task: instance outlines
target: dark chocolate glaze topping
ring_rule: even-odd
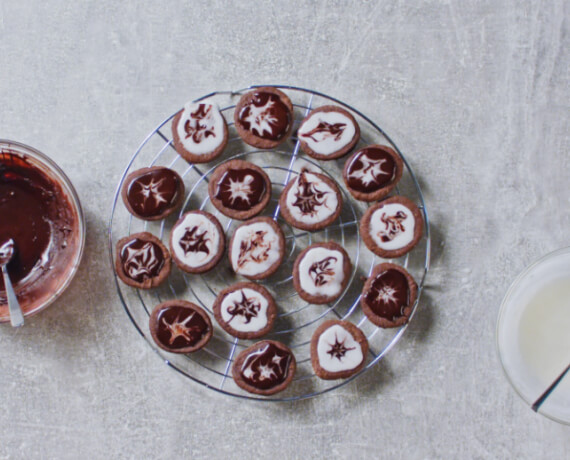
[[[409,305],[409,298],[410,292],[408,280],[404,274],[397,270],[393,269],[389,269],[375,276],[369,291],[364,295],[367,303],[375,314],[391,321],[403,316],[403,309]]]
[[[278,95],[267,92],[255,92],[250,102],[244,105],[238,115],[238,122],[242,128],[249,131],[256,136],[265,139],[276,141],[280,140],[288,133],[291,122],[291,113],[288,107],[283,103]]]
[[[162,168],[149,171],[133,179],[128,186],[127,195],[127,199],[134,212],[143,217],[154,217],[160,215],[174,204],[178,198],[180,186],[180,179],[173,171],[167,168]]]
[[[144,280],[153,278],[159,275],[161,270],[164,265],[165,259],[164,255],[160,246],[152,241],[147,241],[137,238],[135,238],[123,246],[120,255],[121,261],[125,275],[137,282],[143,282]]]
[[[266,193],[266,183],[262,174],[257,170],[250,168],[243,168],[241,169],[228,169],[222,176],[218,182],[215,197],[220,200],[224,207],[239,211],[243,211],[248,210],[260,203],[263,199]]]
[[[347,181],[349,186],[354,190],[364,193],[371,193],[387,185],[394,177],[396,173],[396,164],[392,156],[384,150],[379,148],[369,147],[361,150],[354,156],[349,165],[347,171]]]
[[[210,327],[201,315],[193,309],[185,306],[173,306],[162,309],[158,314],[157,319],[157,327],[156,336],[161,343],[168,348],[173,349],[178,349],[192,347],[199,343],[209,332]]]
[[[258,349],[251,351],[244,361],[240,369],[241,376],[246,383],[255,388],[262,390],[267,390],[275,387],[283,383],[288,378],[289,367],[292,357],[289,351],[279,348],[271,343],[262,343]]]

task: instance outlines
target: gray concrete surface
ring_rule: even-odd
[[[51,155],[73,180],[84,204],[89,230],[85,260],[72,286],[58,302],[19,330],[0,327],[0,459],[208,458],[570,458],[570,429],[533,414],[517,397],[504,378],[495,352],[494,327],[501,298],[517,273],[539,255],[569,244],[569,62],[569,2],[561,0],[542,2],[510,0],[340,2],[254,2],[18,1],[0,2],[0,136],[30,144]],[[427,292],[415,321],[387,361],[352,384],[316,399],[292,404],[261,405],[224,397],[192,383],[166,367],[133,329],[116,296],[107,258],[106,227],[114,189],[128,158],[151,129],[185,101],[217,89],[241,88],[253,83],[282,83],[317,89],[352,104],[383,126],[405,153],[421,179],[434,227],[434,261]]]

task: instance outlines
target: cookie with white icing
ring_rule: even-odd
[[[284,92],[272,87],[259,87],[243,95],[236,106],[234,113],[234,125],[240,137],[248,144],[258,148],[267,149],[273,148],[286,140],[290,135],[293,125],[293,106],[290,99]]]
[[[337,106],[330,105],[326,105],[313,110],[309,114],[302,122],[298,130],[298,138],[300,142],[301,149],[308,155],[320,160],[332,160],[344,156],[356,145],[360,138],[360,129],[358,124],[354,118],[348,111]]]
[[[380,200],[389,194],[395,187],[401,178],[403,171],[403,162],[400,156],[391,148],[383,145],[370,145],[355,152],[345,163],[343,171],[343,178],[348,190],[353,197],[359,200],[368,202]]]
[[[281,215],[291,226],[305,230],[312,231],[321,229],[331,224],[340,214],[342,207],[342,196],[335,182],[323,174],[303,170],[299,175],[290,181],[282,191],[279,202]]]
[[[258,338],[268,333],[272,328],[277,312],[275,301],[267,289],[255,283],[249,282],[241,282],[226,288],[219,293],[214,303],[213,308],[214,315],[217,321],[224,330],[233,336],[242,339],[251,339]]]
[[[363,311],[370,321],[379,327],[388,328],[401,326],[407,322],[417,298],[418,287],[411,275],[401,266],[390,263],[383,263],[374,267],[373,271],[363,287],[360,303]]]
[[[242,351],[236,358],[232,367],[232,375],[236,384],[241,388],[251,393],[262,395],[271,395],[284,390],[290,383],[295,375],[296,367],[296,361],[293,352],[286,346],[280,342],[269,340],[263,340]]]
[[[208,212],[198,210],[194,210],[186,213],[178,220],[171,230],[170,239],[170,249],[172,257],[179,268],[188,273],[205,273],[214,267],[222,257],[225,249],[225,236],[222,228],[217,218]]]
[[[161,303],[154,308],[149,319],[149,328],[153,339],[160,348],[172,353],[189,353],[194,352],[204,347],[212,337],[213,331],[212,323],[206,311],[197,305],[183,300],[172,300]]]
[[[423,219],[419,208],[408,198],[401,196],[395,196],[384,200],[368,208],[360,222],[360,232],[367,248],[377,255],[384,258],[396,258],[404,255],[414,248],[422,237],[423,229]]]
[[[246,161],[235,159],[224,163],[215,169],[209,180],[208,188],[210,200],[215,207],[226,216],[236,219],[245,220],[258,214],[265,208],[271,197],[271,182],[267,174],[259,166]]]
[[[257,217],[243,223],[235,229],[229,244],[229,261],[234,272],[252,280],[258,280],[266,278],[276,272],[283,259],[285,250],[285,240],[282,230],[274,220],[268,217]]]
[[[328,320],[321,324],[314,332],[311,341],[311,362],[316,375],[322,379],[329,380],[347,378],[357,373],[364,367],[369,347],[366,337],[358,327],[348,321]]]
[[[302,251],[295,261],[293,269],[293,278],[294,286],[300,297],[308,302],[315,304],[324,304],[336,300],[344,291],[349,281],[352,269],[352,265],[349,256],[343,247],[333,242],[313,244]]]
[[[189,102],[174,117],[172,124],[173,143],[176,150],[185,160],[191,163],[206,163],[218,157],[223,151],[228,141],[228,130],[226,120],[215,103],[201,102]]]
[[[116,246],[115,267],[118,277],[126,284],[133,287],[143,289],[149,289],[159,286],[169,276],[171,269],[171,257],[168,250],[161,240],[148,232],[139,232],[123,238],[118,241]]]

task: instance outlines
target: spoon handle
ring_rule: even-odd
[[[566,368],[556,379],[534,403],[531,407],[536,413],[542,404],[554,390],[556,387],[570,370],[570,363]]]
[[[2,265],[2,270],[3,278],[7,296],[11,325],[14,327],[21,327],[24,323],[24,318],[18,301],[16,296],[11,282],[8,275],[6,265]]]

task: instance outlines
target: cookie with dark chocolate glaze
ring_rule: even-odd
[[[135,288],[146,289],[157,287],[169,276],[171,269],[171,257],[168,250],[161,240],[148,232],[140,232],[121,239],[116,243],[115,269],[118,276],[124,283]]]
[[[289,348],[280,342],[269,340],[265,340],[256,343],[240,353],[232,366],[232,373],[235,383],[241,388],[251,393],[261,395],[271,395],[282,391],[289,385],[293,378],[296,370],[296,363],[295,356]]]
[[[189,163],[204,163],[209,162],[221,155],[228,142],[228,130],[226,120],[215,104],[203,101],[199,102],[190,102],[174,116],[172,123],[173,144],[177,152]]]
[[[411,275],[401,266],[390,263],[383,263],[374,267],[373,271],[363,287],[360,303],[364,313],[373,324],[383,328],[397,327],[407,323],[413,307],[417,298],[418,287]]]
[[[338,106],[331,105],[327,105],[312,110],[302,122],[297,133],[301,148],[303,152],[312,157],[321,160],[331,160],[339,158],[347,154],[356,145],[360,138],[360,129],[358,124],[352,115],[346,110]]]
[[[170,234],[170,251],[176,265],[182,270],[188,273],[204,273],[210,270],[219,262],[223,255],[225,247],[225,234],[217,218],[213,215],[207,212],[199,210],[193,210],[184,214],[173,227]]]
[[[149,221],[160,220],[177,210],[183,202],[185,189],[183,181],[178,173],[168,168],[161,166],[154,166],[147,168],[141,168],[129,174],[123,183],[121,190],[122,199],[128,211],[136,217]]]
[[[172,353],[189,353],[194,352],[204,347],[212,337],[213,329],[211,321],[205,310],[190,302],[182,300],[170,300],[157,305],[153,310],[149,319],[149,328],[153,339],[160,348]]]
[[[209,180],[208,189],[209,195],[213,205],[226,216],[240,220],[245,220],[258,214],[265,208],[271,197],[271,181],[263,169],[252,163],[236,159],[224,163],[216,168]]]
[[[213,306],[214,316],[221,327],[231,335],[240,339],[255,339],[267,334],[272,328],[277,312],[275,301],[267,289],[253,282],[241,282],[223,289],[218,295]]]
[[[285,141],[291,133],[293,125],[293,106],[288,96],[283,92],[273,87],[259,87],[243,95],[236,106],[234,113],[234,125],[240,137],[248,144],[258,148],[267,149],[273,148]]]
[[[315,231],[326,227],[337,219],[342,209],[342,196],[335,182],[325,175],[311,171],[303,170],[298,176],[289,181],[281,193],[279,202],[281,215],[293,227],[309,231]]]
[[[343,170],[343,179],[350,194],[358,200],[369,202],[380,200],[389,194],[395,187],[401,178],[403,171],[403,160],[394,150],[387,146],[381,145],[369,145],[355,152],[351,156],[345,163]]]
[[[258,217],[244,222],[236,228],[230,241],[228,253],[230,264],[234,272],[252,280],[258,280],[266,278],[275,273],[283,260],[285,249],[285,238],[280,226],[272,219],[268,217]]]
[[[395,196],[386,199],[368,208],[360,222],[360,233],[367,248],[377,255],[383,258],[395,258],[400,257],[412,250],[419,242],[423,233],[423,218],[421,212],[414,202],[404,196]]]
[[[311,341],[311,363],[316,375],[322,379],[330,380],[347,378],[359,372],[365,365],[369,347],[367,339],[361,330],[349,321],[329,320],[321,324],[314,332]]]
[[[335,242],[314,243],[303,250],[296,259],[293,268],[293,280],[294,286],[300,297],[306,301],[315,304],[324,304],[336,300],[344,291],[349,281],[352,269],[350,258],[344,248]]]

